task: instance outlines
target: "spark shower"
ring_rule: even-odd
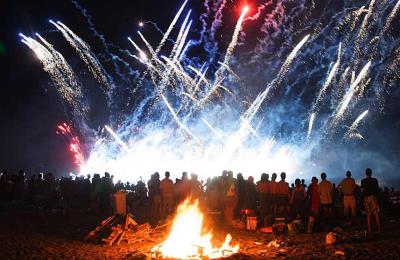
[[[228,169],[248,175],[286,171],[290,175],[309,177],[322,170],[335,171],[348,157],[348,144],[366,141],[362,133],[385,108],[385,101],[399,77],[398,72],[400,49],[392,31],[400,6],[400,0],[367,1],[362,6],[355,3],[339,4],[335,11],[324,9],[316,16],[318,5],[314,0],[255,1],[248,5],[229,2],[225,0],[204,1],[205,12],[198,18],[193,17],[190,0],[185,0],[166,29],[150,21],[141,21],[137,33],[128,28],[129,35],[123,48],[110,43],[92,27],[96,37],[100,38],[104,47],[101,55],[95,55],[88,43],[62,21],[49,20],[50,24],[71,47],[95,82],[97,90],[89,89],[81,78],[83,73],[74,69],[56,47],[60,42],[50,43],[44,34],[27,35],[20,32],[21,41],[35,53],[67,108],[68,122],[58,125],[58,132],[66,137],[78,169],[77,174],[110,172],[117,180],[130,181],[149,176],[152,172],[169,170],[177,177],[184,171],[197,173],[203,179],[220,174],[222,170]],[[108,116],[100,126],[91,123],[91,117],[99,108],[90,101],[97,98],[96,91],[101,93]],[[159,40],[147,39],[145,30],[161,31]],[[227,42],[217,41],[217,34],[229,34]],[[235,18],[236,24],[227,27],[226,15]],[[74,5],[86,15],[85,10],[74,0]],[[351,157],[355,164],[363,160]]]

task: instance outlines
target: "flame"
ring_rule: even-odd
[[[209,259],[225,257],[237,253],[239,249],[238,245],[231,247],[230,244],[232,238],[230,234],[227,235],[223,244],[219,247],[215,247],[211,242],[213,236],[212,232],[205,232],[203,226],[204,214],[200,211],[198,199],[192,202],[190,198],[188,198],[178,206],[177,213],[173,221],[171,231],[167,239],[159,245],[155,246],[151,251],[159,257],[168,258],[193,259],[209,258]]]

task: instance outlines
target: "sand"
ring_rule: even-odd
[[[110,246],[94,242],[83,241],[83,237],[106,216],[96,216],[81,212],[77,212],[66,214],[58,214],[46,212],[11,211],[2,210],[0,214],[0,259],[138,259],[145,258],[138,249],[150,248],[155,244],[151,242],[139,245],[129,245],[125,244]],[[357,238],[353,236],[366,228],[362,225],[345,229],[343,233],[344,240],[336,245],[326,245],[325,240],[326,232],[311,234],[288,235],[277,237],[271,234],[265,234],[240,230],[229,230],[235,241],[241,245],[240,254],[230,258],[237,259],[296,258],[300,259],[321,258],[382,259],[400,259],[400,217],[383,218],[383,234]],[[275,240],[279,243],[284,242],[281,247],[267,246],[270,242]],[[217,236],[224,236],[227,230],[223,229],[217,231]]]

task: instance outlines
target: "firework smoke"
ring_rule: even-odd
[[[249,7],[242,8],[240,16],[232,26],[223,27],[223,10],[233,8],[230,1],[204,1],[205,13],[200,16],[201,28],[197,36],[192,27],[196,24],[185,0],[155,47],[151,45],[142,32],[128,38],[126,49],[114,47],[128,57],[112,56],[129,68],[133,59],[139,61],[143,71],[129,69],[141,75],[122,75],[120,70],[108,71],[91,51],[90,46],[62,22],[51,22],[74,49],[90,73],[104,91],[107,101],[106,108],[111,116],[107,124],[91,128],[87,113],[96,113],[96,107],[86,107],[90,92],[83,91],[80,81],[67,61],[46,38],[38,34],[36,39],[21,34],[21,39],[37,56],[62,97],[69,105],[75,120],[74,125],[87,144],[84,150],[77,136],[72,134],[71,126],[62,125],[56,130],[70,140],[69,147],[82,174],[109,171],[121,180],[136,180],[155,171],[170,170],[175,177],[183,171],[197,172],[202,179],[219,174],[224,168],[250,175],[284,170],[289,174],[309,176],[324,167],[332,169],[330,160],[343,161],[338,159],[343,153],[327,158],[333,144],[338,140],[357,139],[360,143],[364,138],[358,127],[368,114],[377,117],[374,104],[382,101],[397,77],[399,48],[391,37],[389,28],[394,22],[400,6],[400,1],[372,1],[364,7],[350,2],[337,12],[328,7],[323,10],[319,19],[311,15],[318,2],[297,1],[295,7],[290,7],[289,1],[265,1],[260,3],[255,14],[249,15]],[[220,30],[232,36],[226,50],[222,50],[215,34]],[[199,57],[187,55],[195,45],[207,54]],[[259,32],[255,40],[247,36],[247,30]],[[127,85],[116,85],[113,80],[120,76]],[[122,96],[120,89],[129,89],[130,97]],[[87,11],[83,9],[90,26],[94,28]],[[360,110],[366,110],[350,123]],[[174,41],[171,48],[166,41]],[[88,156],[83,156],[83,150],[88,151]],[[359,64],[366,64],[360,70]],[[104,47],[109,46],[103,39]],[[97,128],[107,130],[98,132]],[[298,37],[303,38],[296,44]]]

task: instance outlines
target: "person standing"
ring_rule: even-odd
[[[320,200],[322,213],[324,214],[324,217],[332,217],[333,196],[333,186],[331,182],[326,179],[327,177],[326,173],[321,173],[321,181],[318,185],[318,190],[320,194]]]
[[[302,220],[305,216],[306,200],[306,191],[304,187],[301,183],[300,179],[296,179],[295,182],[295,187],[292,192],[291,201],[290,199],[291,211],[291,215],[292,219],[294,219],[299,215],[300,215]]]
[[[280,175],[281,179],[276,185],[276,205],[275,214],[282,212],[284,212],[285,216],[289,213],[289,203],[290,197],[289,188],[289,184],[285,181],[286,177],[286,173],[282,172]]]
[[[265,173],[263,173],[262,172],[260,181],[257,182],[257,190],[259,203],[260,209],[261,220],[264,224],[265,225],[267,223],[266,218],[267,217],[269,213],[270,201],[270,188],[269,175]]]
[[[228,188],[225,194],[224,205],[224,218],[227,225],[232,225],[234,217],[234,209],[236,208],[238,199],[237,196],[237,192],[236,183],[230,180]]]
[[[165,177],[160,183],[161,202],[162,204],[162,213],[163,217],[165,217],[169,215],[172,211],[174,203],[174,185],[172,180],[170,180],[170,174],[167,170],[167,172],[165,172]]]
[[[190,193],[191,197],[197,199],[201,201],[203,200],[203,188],[202,184],[198,179],[198,175],[194,173],[192,173],[191,176],[191,178],[189,182],[190,186]]]
[[[361,183],[361,187],[364,200],[364,205],[367,215],[368,234],[372,231],[371,227],[371,215],[374,215],[377,227],[379,234],[381,231],[380,218],[379,214],[380,210],[377,200],[380,191],[378,181],[376,178],[372,178],[372,171],[369,167],[365,170],[366,178],[362,179]]]
[[[338,187],[342,191],[343,195],[344,216],[348,218],[354,218],[356,214],[356,202],[354,194],[355,188],[356,190],[356,185],[355,181],[352,177],[351,171],[347,171],[346,174],[346,178],[342,180]]]
[[[244,203],[244,207],[247,209],[250,209],[254,211],[256,210],[257,202],[257,190],[255,182],[254,184],[254,179],[251,175],[246,182],[245,185]]]
[[[152,175],[152,176],[148,183],[148,187],[149,195],[151,206],[151,213],[152,217],[156,220],[158,220],[161,214],[161,202],[160,181],[160,177],[158,172],[157,172]]]
[[[182,174],[182,178],[178,181],[178,180],[176,181],[175,188],[176,204],[178,204],[178,205],[184,201],[189,195],[190,191],[190,184],[189,180],[187,176],[187,172],[183,172]]]
[[[316,217],[318,217],[319,213],[320,201],[320,195],[318,189],[318,178],[316,177],[312,177],[311,183],[308,187],[307,193],[307,197],[310,204],[310,208],[311,214],[315,216]]]
[[[272,173],[271,177],[271,181],[269,182],[270,200],[270,211],[274,216],[276,212],[277,194],[277,183],[278,185],[277,181],[276,183],[277,175],[276,173]]]

